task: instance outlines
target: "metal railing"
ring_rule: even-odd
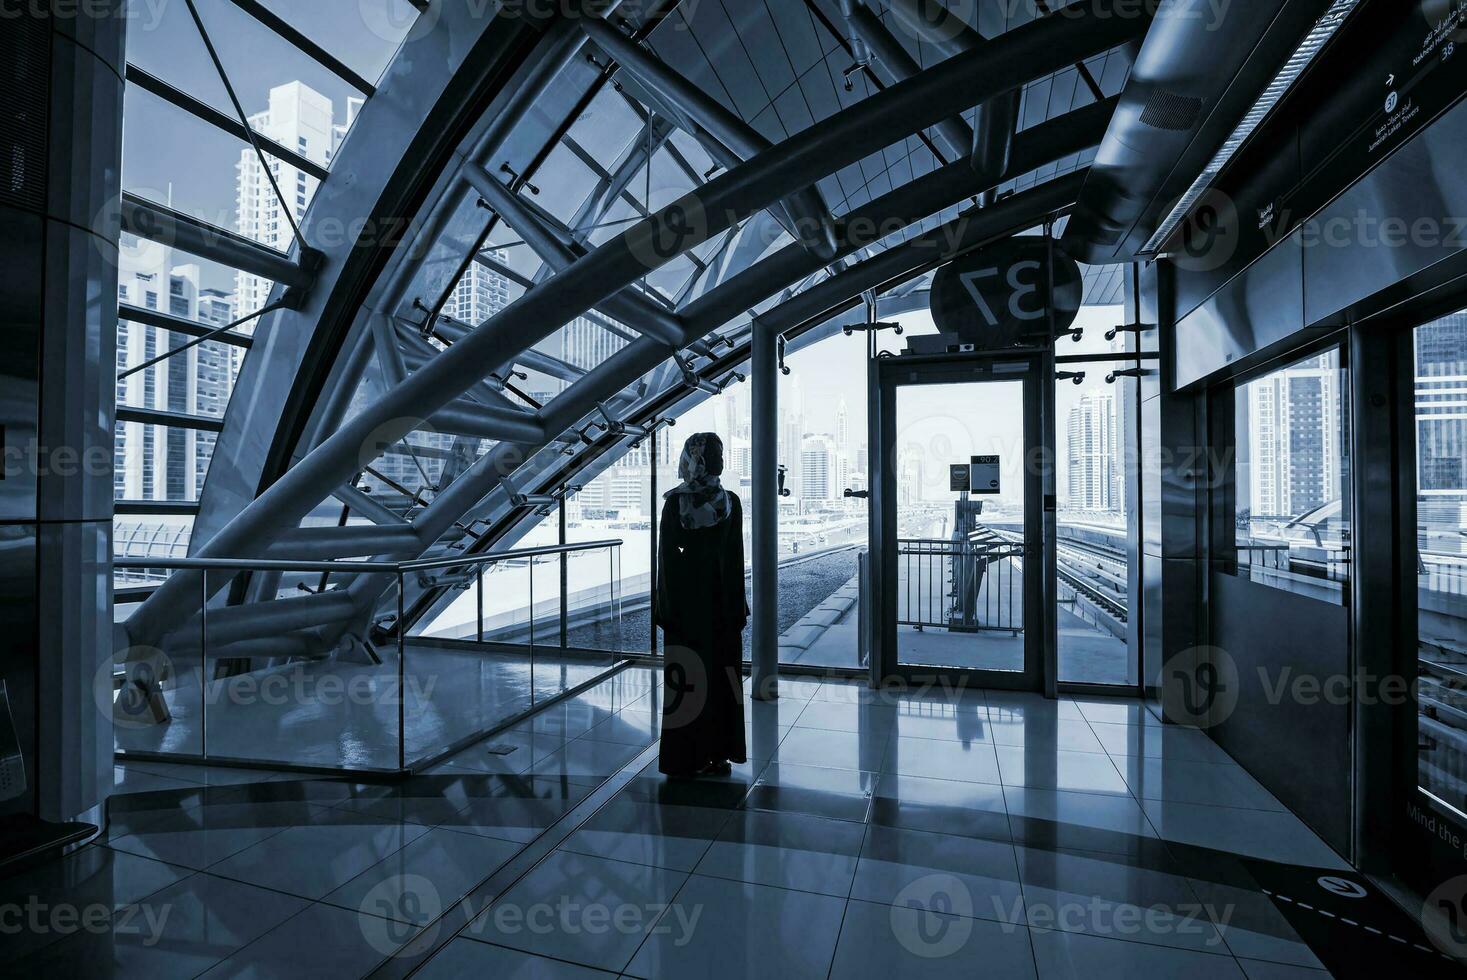
[[[109,680],[98,677],[98,707],[111,712],[119,755],[229,765],[357,772],[398,772],[419,769],[616,670],[647,645],[631,650],[622,625],[621,540],[597,541],[411,561],[190,558],[117,558],[115,568],[199,573],[198,612],[154,646],[117,651]],[[382,575],[395,580],[383,600],[363,606],[352,584]],[[416,600],[437,594],[415,623],[404,612]],[[253,594],[255,601],[234,602],[240,594]],[[380,586],[359,590],[375,598]]]
[[[1348,581],[1350,562],[1349,546],[1340,544],[1311,545],[1296,541],[1284,543],[1250,544],[1241,543],[1237,545],[1237,565],[1261,568],[1335,582]]]
[[[1019,543],[997,539],[982,541],[958,541],[938,539],[898,539],[897,625],[940,628],[961,632],[996,631],[1021,632],[1024,627],[1024,604],[1022,574],[1023,546]]]

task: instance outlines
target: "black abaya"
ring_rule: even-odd
[[[665,688],[659,769],[668,775],[689,776],[714,763],[746,761],[742,684],[742,632],[747,622],[741,501],[730,492],[730,515],[709,528],[683,528],[677,498],[667,499],[660,519],[657,615],[664,634]]]

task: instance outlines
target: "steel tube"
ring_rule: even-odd
[[[752,693],[757,700],[774,700],[778,694],[778,466],[778,334],[756,320],[751,338],[750,378],[751,382],[751,411],[752,599]]]
[[[166,244],[198,256],[292,287],[309,288],[314,278],[300,263],[283,254],[230,231],[128,193],[123,193],[120,208],[122,229],[145,239]]]
[[[1126,41],[1145,28],[1147,19],[1118,17],[1112,5],[1125,0],[1098,0],[1095,7],[1069,18],[1040,20],[1010,32],[977,53],[959,56],[842,111],[714,180],[633,226],[556,276],[553,288],[531,290],[421,371],[344,423],[215,534],[199,551],[199,555],[258,555],[273,534],[296,523],[360,467],[363,455],[395,442],[414,429],[414,420],[436,411],[485,375],[485,366],[503,360],[506,347],[524,350],[642,276],[797,188],[805,186],[963,108],[1012,85],[1012,79],[1045,74]],[[472,506],[525,456],[518,455],[506,470],[508,448],[503,443],[480,460],[419,516],[426,537],[435,537],[457,518],[445,505],[450,501]],[[125,623],[133,643],[160,635],[179,614],[180,601],[197,583],[191,574],[173,575]]]
[[[484,200],[521,235],[539,257],[559,274],[583,256],[544,223],[510,188],[477,166],[465,167],[465,175]],[[680,344],[685,331],[678,317],[672,311],[660,309],[646,296],[633,293],[630,288],[613,295],[598,305],[602,310],[641,333],[670,344]]]
[[[879,17],[858,0],[845,0],[851,8],[847,24],[863,40],[878,63],[883,67],[889,83],[894,84],[921,73],[921,68],[887,29]],[[974,138],[973,131],[961,117],[950,117],[937,123],[936,130],[954,160],[961,160],[970,154]]]
[[[739,161],[747,161],[768,150],[770,142],[741,119],[605,21],[585,16],[580,23],[592,40],[656,95],[684,114],[730,150]],[[835,224],[826,205],[813,184],[787,196],[783,203],[793,225],[795,237],[826,262],[835,257],[836,249]],[[736,161],[723,160],[725,167]]]

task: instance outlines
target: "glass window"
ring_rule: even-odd
[[[1235,505],[1237,570],[1254,581],[1336,603],[1344,603],[1350,558],[1349,456],[1347,386],[1339,348],[1293,362],[1237,387],[1235,394],[1236,488]]]
[[[1467,524],[1467,311],[1461,311],[1416,328],[1414,345],[1416,442],[1418,697],[1419,786],[1467,819],[1467,765],[1467,723],[1462,695],[1467,664]]]
[[[1058,669],[1061,682],[1134,686],[1137,682],[1137,667],[1128,647],[1131,605],[1129,596],[1132,493],[1139,437],[1139,397],[1136,379],[1121,377],[1107,383],[1111,371],[1136,368],[1135,361],[1099,361],[1065,365],[1066,369],[1085,372],[1080,384],[1061,382],[1055,387],[1057,520]],[[1094,316],[1119,316],[1120,308],[1096,308]]]

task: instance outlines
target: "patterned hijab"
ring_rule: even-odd
[[[710,433],[696,433],[688,438],[680,457],[678,475],[683,482],[666,493],[665,498],[678,498],[680,521],[684,528],[693,529],[712,527],[727,518],[732,510],[729,495],[721,486],[720,475],[709,474],[706,456],[711,440],[718,440],[717,435]]]

